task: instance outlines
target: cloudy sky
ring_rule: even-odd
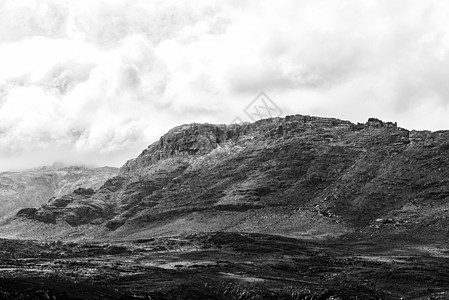
[[[237,117],[247,120],[243,110],[262,90],[287,114],[306,114],[335,117],[362,123],[372,116],[389,121],[397,121],[402,128],[432,130],[449,129],[449,5],[448,1],[388,0],[304,0],[280,1],[200,0],[190,1],[162,0],[1,0],[0,5],[0,171],[47,165],[57,161],[73,164],[106,165],[120,166],[128,159],[136,156],[148,145],[173,126],[193,122],[229,123]]]

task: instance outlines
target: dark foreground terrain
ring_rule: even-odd
[[[44,242],[9,240],[0,240],[1,263],[0,272],[0,299],[402,299],[449,299],[449,249],[436,245],[393,244],[376,242],[354,243],[320,243],[262,234],[209,233],[185,236],[102,243]]]

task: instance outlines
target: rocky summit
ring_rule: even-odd
[[[175,127],[146,149],[136,158],[122,166],[118,175],[108,180],[98,190],[79,188],[68,194],[53,198],[40,207],[23,209],[16,216],[5,221],[0,230],[5,235],[20,237],[38,237],[127,239],[208,232],[249,232],[315,240],[346,240],[375,239],[433,241],[446,241],[449,237],[449,131],[411,131],[398,127],[396,123],[386,122],[373,118],[362,124],[337,119],[298,115],[292,115],[284,118],[272,118],[250,123],[226,125],[192,124]]]

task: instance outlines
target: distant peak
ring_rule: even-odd
[[[52,164],[53,165],[39,167],[28,170],[31,171],[50,171],[69,170],[83,170],[92,169],[87,166],[83,165],[71,165],[60,162],[56,162]]]

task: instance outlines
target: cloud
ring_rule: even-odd
[[[190,122],[211,122],[228,123],[238,116],[244,119],[243,109],[261,91],[265,91],[285,112],[339,117],[361,122],[372,116],[399,122],[400,126],[422,129],[440,129],[449,127],[447,119],[449,92],[446,81],[448,77],[449,23],[446,17],[449,12],[449,4],[437,0],[424,2],[415,0],[388,2],[347,0],[265,1],[211,1],[77,0],[55,1],[4,0],[0,5],[0,169],[34,166],[70,158],[72,163],[92,162],[119,165],[139,152],[172,126]]]
[[[36,36],[57,37],[61,37],[65,35],[67,18],[69,13],[67,4],[63,1],[42,1],[22,0],[18,1],[10,0],[5,0],[0,2],[0,42],[14,42]]]

